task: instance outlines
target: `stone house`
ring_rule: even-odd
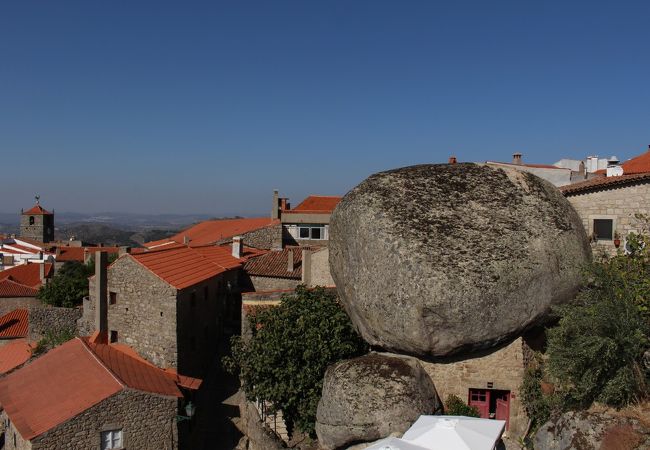
[[[126,343],[150,362],[161,368],[171,368],[184,375],[203,376],[216,355],[218,342],[222,335],[239,331],[240,311],[239,279],[241,267],[250,256],[260,254],[257,250],[244,247],[238,237],[232,246],[210,246],[192,247],[178,244],[147,252],[135,254],[124,254],[108,267],[106,277],[106,294],[108,298],[108,312],[107,327],[110,343]],[[84,301],[84,313],[79,325],[82,331],[90,331],[96,311],[97,299],[101,296],[96,275],[90,278],[91,296]]]
[[[642,231],[643,224],[634,215],[639,214],[650,214],[650,152],[648,152],[648,171],[644,173],[636,173],[597,178],[563,187],[561,190],[577,212],[583,222],[584,227],[594,246],[595,253],[604,252],[611,255],[616,253],[618,245],[624,251],[626,244],[626,238],[629,233]]]
[[[157,368],[140,358],[129,347],[100,343],[92,338],[76,338],[50,351],[41,357],[0,379],[0,401],[3,409],[0,418],[3,424],[5,449],[13,450],[74,448],[79,449],[178,449],[177,415],[183,404],[183,385],[192,386],[196,380],[180,379]]]
[[[522,157],[522,153],[514,153],[513,155],[512,162],[508,163],[505,162],[485,161],[488,166],[500,168],[515,168],[515,169],[531,173],[550,182],[556,186],[560,186],[569,185],[575,177],[575,173],[570,168],[560,167],[554,165],[540,164],[532,164],[524,163]]]
[[[326,246],[329,239],[329,223],[331,214],[342,197],[336,196],[321,196],[311,195],[294,208],[291,208],[287,198],[280,198],[277,190],[275,190],[273,196],[272,218],[281,220],[282,226],[282,239],[283,245],[318,246]]]

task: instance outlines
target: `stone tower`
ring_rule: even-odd
[[[36,203],[33,207],[26,211],[21,210],[20,236],[26,238],[45,243],[50,242],[54,240],[54,213],[48,211],[41,207],[40,202],[40,197],[36,195]]]

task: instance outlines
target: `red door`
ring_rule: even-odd
[[[505,420],[506,424],[505,429],[507,430],[509,427],[509,393],[505,393],[501,395],[496,399],[496,420]]]
[[[475,407],[478,409],[481,418],[489,418],[489,392],[484,389],[469,389],[469,398],[468,405]]]

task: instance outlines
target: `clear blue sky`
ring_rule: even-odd
[[[418,163],[446,161],[451,153],[464,161],[507,160],[518,150],[527,162],[550,163],[562,157],[581,158],[590,154],[628,158],[645,150],[650,141],[650,1],[357,1],[349,0],[177,1],[9,0],[0,3],[0,142],[3,192],[0,210],[7,213],[31,205],[35,191],[42,195],[44,206],[64,211],[267,213],[273,187],[296,203],[310,193],[343,194],[374,171]]]

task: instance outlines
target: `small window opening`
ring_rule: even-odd
[[[118,342],[118,331],[115,330],[111,330],[110,333],[110,341],[111,343],[115,343]]]
[[[117,293],[115,292],[109,292],[109,304],[111,305],[115,305],[117,302]]]

